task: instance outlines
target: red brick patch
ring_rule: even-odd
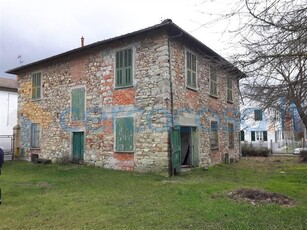
[[[127,89],[119,89],[114,91],[113,94],[113,105],[131,105],[135,103],[135,89],[133,88],[129,88]]]

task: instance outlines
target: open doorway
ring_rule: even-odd
[[[181,126],[180,129],[181,150],[181,167],[184,168],[198,167],[199,165],[199,151],[198,144],[199,146],[198,139],[198,132],[196,127]]]
[[[186,168],[197,167],[199,166],[199,135],[197,127],[185,126],[177,126],[170,129],[171,147],[171,162],[170,166],[171,171],[171,175],[175,175],[175,174],[180,172],[182,168]]]

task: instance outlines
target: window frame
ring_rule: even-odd
[[[33,101],[37,100],[41,100],[42,96],[42,73],[39,71],[37,72],[32,73],[31,78],[31,98]],[[37,84],[37,79],[39,76],[39,84]],[[38,92],[39,89],[39,94]]]
[[[86,119],[86,87],[84,86],[81,86],[77,87],[71,88],[70,96],[71,98],[71,102],[70,117],[71,121],[85,121]],[[73,93],[74,90],[79,90],[83,89],[84,91],[84,97],[83,108],[83,112],[82,117],[75,118],[74,114],[77,112],[73,110],[74,106]],[[79,115],[79,112],[78,113]]]
[[[234,144],[235,140],[234,135],[235,137],[234,132],[234,123],[228,123],[227,128],[228,126],[228,147],[230,148],[234,148]]]
[[[114,152],[123,153],[134,153],[135,151],[135,118],[132,116],[119,116],[114,119]],[[119,148],[118,131],[118,120],[122,119],[131,119],[132,119],[132,137],[129,138],[132,139],[132,144],[131,142],[132,148],[130,148],[126,149],[127,146],[124,146],[124,148]],[[126,121],[124,124],[128,125],[127,124],[127,120]],[[127,128],[126,126],[125,128]]]
[[[41,128],[39,123],[32,123],[31,126],[31,130],[30,143],[31,149],[39,149],[41,145]]]
[[[114,73],[114,85],[115,89],[119,89],[124,88],[133,87],[134,83],[134,55],[135,51],[133,47],[127,47],[120,49],[116,50],[115,54]],[[122,71],[122,77],[121,81],[125,80],[123,79],[127,80],[126,72],[128,68],[129,70],[130,68],[130,82],[123,83],[119,83],[120,80],[118,80],[119,76],[118,75],[119,71]],[[122,62],[123,65],[126,62],[130,62],[125,59],[124,60],[125,52],[126,51],[128,52],[130,49],[131,51],[130,65],[123,66],[119,67],[120,63],[117,61]],[[122,61],[120,55],[118,58],[118,54],[119,56],[121,52],[123,56],[122,59]],[[129,60],[129,58],[127,55],[127,59]]]
[[[227,102],[232,103],[233,103],[233,80],[229,78],[227,78]],[[230,94],[231,96],[231,97],[229,96]]]
[[[254,120],[257,121],[262,121],[263,119],[263,111],[260,109],[255,109],[254,112]]]
[[[211,120],[210,123],[210,145],[211,149],[219,149],[219,145],[218,134],[219,130],[218,125],[218,121],[214,120]],[[214,122],[217,125],[213,125]],[[212,130],[215,129],[217,130]],[[214,127],[215,126],[217,127]],[[214,142],[216,143],[213,143]]]
[[[185,81],[186,87],[193,90],[197,90],[197,58],[196,54],[190,51],[191,50],[186,50],[185,55],[185,70],[186,68],[185,75]],[[189,72],[190,74],[191,82],[189,82]],[[193,59],[195,59],[195,63],[193,63]],[[189,63],[189,59],[190,61],[192,63]],[[190,58],[188,57],[191,56]],[[194,84],[193,82],[194,79]]]
[[[210,96],[217,98],[218,96],[218,83],[217,70],[216,66],[210,65],[209,68],[209,92]],[[214,93],[212,89],[214,89],[215,92]],[[214,77],[216,79],[213,79],[213,75]]]
[[[267,131],[251,131],[251,141],[267,141],[268,139],[267,135]]]

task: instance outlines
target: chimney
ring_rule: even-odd
[[[81,40],[81,47],[84,47],[84,37],[82,35]]]

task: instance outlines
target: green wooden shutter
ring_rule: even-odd
[[[84,158],[84,132],[74,132],[73,135],[73,144],[72,142],[73,148],[72,147],[73,155],[73,160],[79,161],[77,160],[83,160]]]
[[[40,146],[40,128],[39,124],[35,123],[34,123],[32,124],[31,125],[31,147],[34,148],[39,148]]]
[[[187,86],[189,86],[193,88],[196,88],[196,56],[193,54],[189,52],[187,52],[186,55],[186,70],[187,68],[186,75],[186,82]]]
[[[251,131],[251,141],[255,141],[255,131]]]
[[[170,130],[171,148],[171,174],[174,175],[174,173],[179,173],[181,170],[181,148],[180,131],[180,127],[176,126],[178,127],[175,127]]]
[[[267,141],[267,131],[263,131],[263,135],[264,141]]]
[[[192,87],[196,88],[196,56],[194,55],[192,55],[192,64],[191,62],[192,66],[191,65],[192,69],[192,83],[191,81]]]
[[[245,134],[243,130],[241,130],[240,133],[241,134],[240,137],[241,141],[244,141],[245,139],[245,135],[244,137]]]
[[[32,74],[32,99],[40,99],[41,97],[41,74],[40,72],[38,73]]]
[[[72,114],[72,120],[84,120],[85,118],[85,89],[83,88],[75,88],[77,89],[72,89],[71,93],[72,97],[72,106],[71,110]]]
[[[117,117],[115,127],[116,125],[116,151],[125,151],[130,152],[134,151],[134,121],[133,117],[126,117],[124,118],[118,118]]]
[[[116,69],[116,74],[115,79],[116,87],[122,87],[129,86],[133,84],[133,80],[132,63],[132,49],[125,49],[127,50],[123,50],[116,52],[116,65],[115,63]]]

